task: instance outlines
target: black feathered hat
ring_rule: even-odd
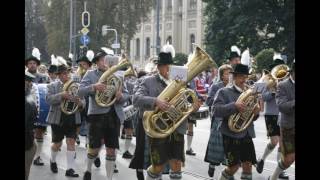
[[[155,61],[155,64],[160,64],[158,65],[165,64],[173,64],[173,61],[171,53],[161,52],[160,52],[158,56],[159,57],[157,61]]]
[[[250,75],[249,71],[249,67],[247,65],[241,64],[236,64],[233,69],[234,70],[229,73],[238,74]]]

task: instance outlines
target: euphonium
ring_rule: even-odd
[[[79,107],[77,103],[71,100],[65,100],[67,99],[63,100],[61,104],[61,108],[62,112],[63,112],[68,115],[73,114],[77,111]],[[78,96],[79,84],[71,80],[70,80],[66,82],[63,87],[63,91],[68,93],[74,97],[76,97]]]
[[[244,131],[250,124],[252,121],[255,115],[254,115],[253,111],[257,105],[259,108],[258,97],[259,93],[253,89],[255,88],[246,86],[247,88],[245,91],[241,93],[236,102],[238,102],[240,101],[244,103],[246,107],[245,111],[236,113],[230,116],[228,120],[228,125],[230,130],[237,133],[240,132]]]
[[[206,52],[199,47],[197,46],[194,52],[192,60],[186,65],[188,69],[188,76],[186,82],[182,81],[174,80],[165,88],[157,98],[162,100],[166,100],[171,105],[167,111],[163,112],[157,108],[153,111],[145,111],[143,117],[143,126],[145,131],[147,135],[153,138],[164,138],[168,136],[174,132],[179,126],[189,115],[193,110],[194,112],[193,104],[198,101],[197,97],[194,91],[186,88],[186,84],[190,81],[196,76],[203,71],[214,66],[218,66],[216,64]]]
[[[131,65],[131,64],[127,58],[123,57],[122,57],[118,64],[118,65],[113,66],[103,73],[98,82],[102,83],[106,85],[106,87],[105,91],[101,92],[100,91],[96,91],[95,98],[95,100],[98,105],[102,107],[108,107],[112,105],[116,100],[116,94],[122,86],[122,79],[113,74],[119,70]]]

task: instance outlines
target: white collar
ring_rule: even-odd
[[[295,83],[295,79],[294,81],[291,75],[290,74],[290,78],[293,83],[294,85]]]
[[[167,84],[165,85],[169,85],[171,81],[172,80],[169,80],[165,78],[159,73],[157,74],[159,74],[159,78]]]
[[[241,93],[244,91],[245,90],[243,90],[239,87],[233,82],[234,87]]]

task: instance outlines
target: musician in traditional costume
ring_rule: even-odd
[[[205,158],[204,160],[209,163],[208,176],[213,177],[215,169],[215,166],[221,165],[219,164],[223,162],[224,158],[224,153],[222,135],[220,131],[220,127],[222,122],[222,118],[213,116],[211,118],[211,126],[210,135],[207,147]],[[213,102],[216,95],[219,89],[226,87],[229,82],[230,71],[231,72],[232,71],[232,67],[227,64],[223,64],[225,65],[220,66],[218,70],[218,82],[212,84],[209,89],[208,97],[206,101],[207,105],[212,108]]]
[[[57,70],[57,75],[60,81],[53,82],[48,85],[48,93],[46,97],[47,102],[50,106],[50,111],[48,115],[48,123],[51,124],[52,134],[51,159],[50,157],[50,168],[53,173],[58,173],[56,158],[61,147],[64,137],[66,137],[67,150],[66,154],[67,162],[67,168],[65,176],[70,177],[79,177],[79,174],[75,173],[75,140],[77,135],[76,132],[76,125],[81,123],[80,110],[82,108],[85,106],[85,100],[74,94],[70,94],[65,87],[70,81],[71,80],[70,69],[63,58],[58,56],[57,58],[60,63]],[[64,101],[72,101],[78,108],[73,112],[68,112],[63,111],[61,104],[66,102]]]
[[[279,111],[278,106],[277,106],[275,97],[276,93],[275,89],[267,88],[266,87],[264,91],[262,94],[262,99],[264,102],[264,110],[265,120],[267,131],[267,135],[270,140],[266,147],[262,156],[258,161],[257,164],[256,169],[258,173],[262,173],[264,165],[264,163],[267,157],[274,149],[277,145],[279,141],[280,135],[280,128],[278,124],[278,117]],[[268,70],[271,72],[272,69],[276,66],[281,64],[285,64],[280,54],[276,53],[275,54],[273,58],[273,62],[270,66]],[[279,176],[279,178],[284,179],[288,179],[289,176],[284,172],[286,171],[282,171],[282,172]],[[279,161],[281,157],[281,152],[280,145],[279,145],[277,153],[277,161]]]
[[[89,145],[87,157],[87,167],[83,179],[86,180],[91,180],[91,171],[92,165],[97,156],[102,145],[101,141],[103,138],[106,148],[106,169],[107,179],[111,180],[114,172],[116,155],[115,150],[119,148],[119,141],[118,137],[119,135],[118,128],[120,124],[124,119],[123,104],[128,100],[129,96],[125,86],[120,87],[117,89],[115,97],[116,99],[115,103],[108,107],[103,107],[99,105],[96,101],[95,96],[97,92],[104,92],[109,89],[115,87],[109,87],[98,81],[104,72],[108,70],[112,56],[107,56],[107,53],[104,51],[99,51],[92,60],[92,63],[95,63],[97,65],[97,69],[87,71],[82,80],[81,79],[79,94],[81,96],[89,96],[88,122],[89,132],[88,131],[89,139]]]
[[[252,140],[255,136],[253,125],[252,121],[247,128],[240,132],[234,132],[229,128],[228,123],[229,117],[234,114],[240,112],[244,112],[247,106],[241,101],[237,101],[240,94],[246,90],[245,83],[247,79],[249,74],[249,70],[248,66],[241,64],[236,64],[232,72],[233,76],[233,82],[231,87],[227,87],[223,88],[218,91],[213,103],[213,116],[223,118],[220,130],[223,136],[223,143],[225,155],[227,159],[227,167],[222,172],[219,179],[222,180],[227,180],[233,178],[233,176],[237,171],[240,166],[240,164],[243,169],[241,179],[252,180],[252,164],[256,164],[256,158],[254,145]],[[254,116],[253,120],[257,120],[260,109],[257,105],[253,111]]]
[[[185,121],[171,134],[165,138],[153,138],[149,137],[150,152],[151,156],[151,161],[152,165],[148,168],[147,173],[146,180],[155,179],[160,179],[164,169],[164,165],[169,161],[170,167],[171,168],[170,175],[171,179],[182,179],[181,168],[182,164],[185,160],[184,151],[184,135],[186,132],[186,127],[187,121]],[[157,97],[165,88],[170,82],[169,77],[169,66],[173,63],[172,56],[171,52],[161,52],[158,57],[157,65],[158,73],[154,75],[146,77],[141,84],[139,88],[135,94],[133,100],[133,104],[138,107],[144,110],[153,110],[158,107],[160,110],[165,111],[171,106],[167,101],[162,100]],[[199,106],[194,109],[198,110]]]
[[[280,135],[281,151],[282,155],[281,158],[278,162],[278,164],[270,179],[272,180],[276,180],[283,171],[291,166],[291,165],[295,160],[295,61],[294,61],[291,68],[290,73],[290,77],[283,81],[279,82],[276,93],[276,102],[278,106],[280,113]]]
[[[234,65],[242,63],[241,62],[241,53],[240,49],[236,46],[232,46],[231,49],[228,59],[229,60],[229,64],[233,67]]]
[[[33,86],[31,91],[34,92],[34,96],[37,98],[35,102],[36,102],[38,111],[40,110],[40,105],[38,93],[38,89],[37,84],[42,83],[48,83],[46,77],[39,73],[37,71],[38,66],[40,66],[40,52],[38,48],[33,48],[32,53],[32,55],[25,60],[25,64],[27,68],[27,71],[36,77],[33,80]],[[33,164],[37,166],[43,166],[44,164],[40,156],[42,151],[43,141],[44,134],[47,126],[46,123],[41,122],[40,123],[38,117],[35,123],[35,137],[37,145],[37,150]]]

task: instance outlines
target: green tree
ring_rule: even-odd
[[[176,53],[174,58],[173,59],[174,65],[177,65],[182,66],[187,63],[188,59],[188,55],[187,55],[183,53]]]
[[[129,53],[130,41],[137,29],[137,26],[150,10],[153,1],[145,0],[131,0],[129,4],[127,0],[73,0],[75,3],[76,29],[76,34],[82,29],[81,20],[81,14],[84,10],[84,2],[87,1],[87,9],[90,13],[90,23],[88,36],[90,37],[90,43],[88,44],[88,48],[94,50],[95,52],[103,46],[111,48],[111,44],[115,43],[115,36],[113,32],[108,31],[107,36],[102,36],[102,26],[107,24],[111,28],[117,29],[118,35],[118,40],[121,45],[121,48]],[[64,56],[64,57],[68,56],[69,50],[70,8],[70,0],[42,0],[47,2],[44,15],[46,20],[46,29],[48,33],[48,52],[52,53]],[[79,49],[80,45],[79,35],[75,40],[76,48]]]
[[[262,72],[263,69],[269,69],[269,67],[273,62],[273,60],[274,50],[270,48],[271,49],[265,49],[261,51],[255,56],[256,64],[256,71],[258,72]]]
[[[42,62],[46,63],[49,57],[48,53],[47,52],[47,33],[45,27],[45,22],[42,10],[43,10],[44,3],[43,0],[26,0],[25,3],[25,57],[27,57],[31,55],[33,47],[35,47],[39,49],[41,54],[41,62]]]
[[[205,37],[206,51],[220,64],[226,59],[232,45],[236,45],[243,50],[249,47],[252,54],[256,54],[263,49],[272,48],[276,51],[288,55],[288,61],[292,61],[295,53],[295,0],[230,0],[202,0],[207,3],[205,10],[206,22]]]

